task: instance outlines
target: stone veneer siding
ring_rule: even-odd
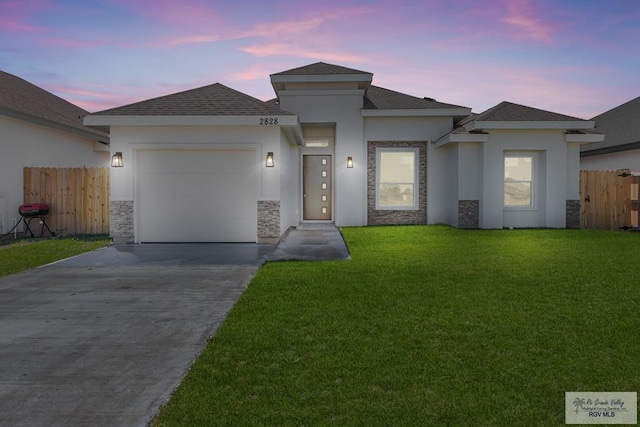
[[[276,200],[257,201],[257,213],[258,221],[257,228],[258,244],[274,244],[279,242],[280,236],[280,201]]]
[[[581,212],[580,200],[566,200],[566,228],[570,228],[574,229],[580,228],[581,223],[580,218],[580,210]]]
[[[110,225],[110,234],[115,244],[122,244],[134,242],[134,228],[133,211],[134,201],[110,201],[109,205]]]
[[[427,176],[426,172],[427,164],[427,141],[368,141],[367,150],[367,225],[427,224]],[[418,206],[418,210],[376,210],[376,148],[419,148]]]
[[[479,200],[458,200],[458,228],[479,228]]]

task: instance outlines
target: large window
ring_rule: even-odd
[[[417,209],[418,203],[418,163],[419,153],[417,148],[378,148],[376,152],[377,156],[377,198],[376,209],[399,209],[404,210]]]
[[[534,170],[535,156],[532,154],[505,154],[504,161],[504,207],[534,207]]]

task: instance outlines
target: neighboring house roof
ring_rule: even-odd
[[[288,70],[273,74],[271,76],[303,75],[325,75],[348,74],[368,74],[372,75],[372,73],[353,69],[341,66],[320,62]]]
[[[143,101],[115,108],[94,113],[91,115],[132,116],[241,116],[266,115],[295,115],[280,109],[276,104],[262,101],[218,83],[206,86]]]
[[[364,103],[364,109],[436,109],[459,108],[468,108],[455,105],[438,102],[430,98],[420,98],[380,87],[371,85],[366,92]]]
[[[17,119],[65,131],[107,143],[109,139],[107,134],[82,124],[82,117],[89,112],[25,80],[0,70],[0,114]]]
[[[592,119],[596,125],[595,130],[606,135],[606,141],[589,144],[581,147],[581,157],[586,157],[595,155],[611,153],[636,149],[640,149],[640,97],[636,98],[597,116]]]

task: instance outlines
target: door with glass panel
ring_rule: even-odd
[[[332,205],[332,184],[331,155],[303,155],[303,220],[331,220]]]

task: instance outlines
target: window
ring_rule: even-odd
[[[531,154],[509,154],[504,156],[504,207],[534,207],[534,167],[535,157]]]
[[[418,148],[377,148],[376,152],[377,156],[377,164],[376,209],[387,209],[406,210],[417,209],[418,203]]]

